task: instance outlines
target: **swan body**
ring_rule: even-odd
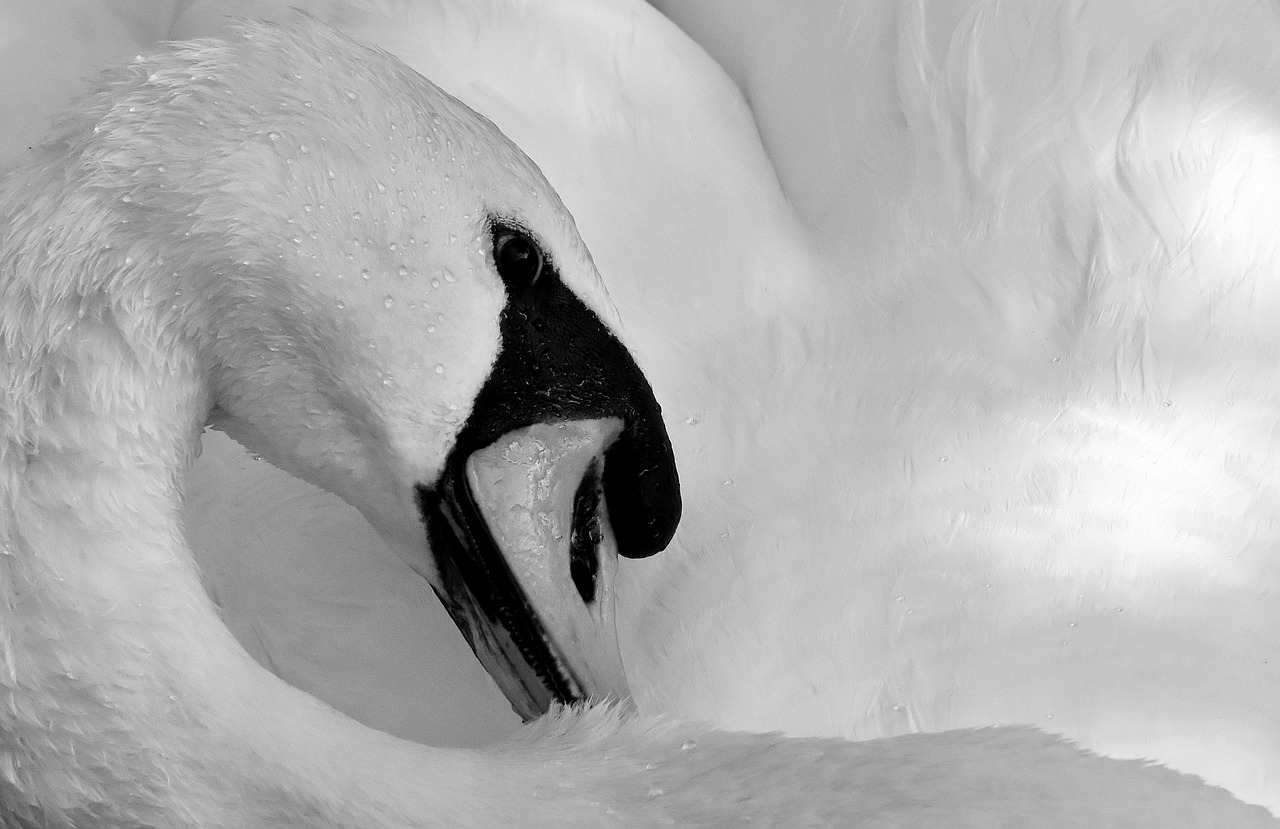
[[[829,823],[857,816],[868,826],[908,826],[943,818],[962,826],[1009,820],[1054,825],[1272,825],[1266,812],[1169,770],[1094,757],[1027,729],[988,729],[856,744],[710,732],[601,709],[559,715],[488,752],[435,750],[389,737],[353,722],[268,674],[232,639],[200,582],[179,521],[183,473],[193,459],[207,414],[271,460],[343,495],[369,517],[391,547],[410,559],[422,553],[378,475],[378,463],[432,465],[475,396],[493,356],[501,289],[459,266],[451,311],[464,318],[442,336],[445,372],[430,370],[419,395],[432,401],[425,443],[392,428],[419,417],[395,398],[415,382],[395,373],[389,386],[349,374],[367,346],[387,371],[415,366],[400,314],[412,299],[357,285],[323,289],[292,257],[329,265],[348,260],[322,248],[354,237],[306,241],[316,222],[361,222],[299,192],[271,190],[284,166],[328,176],[321,144],[249,156],[254,165],[233,165],[203,142],[230,140],[262,113],[249,89],[224,85],[244,66],[339,63],[338,78],[407,78],[390,62],[306,23],[286,30],[252,27],[224,43],[205,43],[142,61],[3,181],[4,278],[0,333],[4,338],[4,563],[0,799],[13,825],[126,826],[238,825],[257,826],[589,825],[712,824],[753,817],[772,823]],[[479,125],[472,138],[511,155],[484,184],[550,223],[558,255],[588,262],[557,202],[512,150]],[[346,88],[339,81],[291,99],[305,120],[316,111],[339,146]],[[372,421],[392,424],[374,443],[340,416],[353,394],[378,404]],[[592,268],[566,273],[574,291],[604,320],[616,323]],[[364,304],[350,319],[367,338],[343,330],[316,349],[338,302]],[[281,72],[266,101],[305,78]],[[378,249],[389,233],[381,226],[355,247]],[[355,97],[395,106],[358,82]],[[142,210],[171,203],[154,224]],[[98,163],[70,165],[83,150]]]
[[[1107,755],[1154,758],[1280,811],[1280,609],[1277,603],[1275,343],[1276,271],[1276,8],[1252,3],[948,2],[922,4],[872,1],[791,13],[767,3],[658,4],[729,71],[753,111],[783,189],[830,270],[818,293],[829,308],[785,322],[809,360],[766,363],[743,387],[790,363],[762,428],[778,454],[757,463],[805,482],[784,523],[745,518],[731,553],[667,558],[659,566],[690,566],[645,597],[644,642],[627,656],[637,675],[653,675],[654,706],[702,717],[710,688],[733,688],[759,677],[769,690],[717,716],[734,726],[865,737],[1001,722],[1032,722]],[[826,456],[804,472],[782,457],[807,457],[793,438],[822,428]],[[751,661],[734,659],[729,632],[749,624],[758,631]],[[685,609],[733,587],[742,599],[696,615]],[[768,499],[735,476],[735,500],[757,508]],[[804,620],[843,618],[811,646]],[[816,654],[846,653],[837,665]],[[710,666],[703,654],[729,654]]]

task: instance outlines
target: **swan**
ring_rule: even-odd
[[[485,287],[463,266],[430,290],[465,291],[463,324],[437,319],[435,333],[455,332],[447,363],[422,360],[422,330],[391,322],[422,305],[389,284],[391,267],[360,269],[360,256],[391,250],[385,227],[364,237],[318,231],[361,224],[364,215],[325,213],[317,194],[358,156],[336,139],[348,108],[370,99],[377,114],[422,95],[457,119],[469,140],[497,143],[499,159],[522,161],[489,127],[388,60],[304,24],[296,30],[247,27],[240,36],[141,60],[4,182],[5,468],[5,683],[3,801],[13,822],[76,825],[423,825],[508,822],[714,820],[756,815],[768,820],[826,820],[858,814],[891,826],[941,813],[963,822],[1031,809],[1061,825],[1094,825],[1155,796],[1179,817],[1266,826],[1266,815],[1172,772],[1089,756],[1025,729],[987,730],[861,744],[708,733],[598,712],[551,719],[513,745],[488,753],[430,751],[358,726],[264,672],[230,637],[200,584],[176,519],[182,476],[207,416],[273,461],[327,486],[356,503],[391,545],[449,597],[475,587],[436,572],[420,538],[419,508],[434,516],[433,547],[475,540],[478,526],[503,527],[491,502],[442,506],[416,484],[388,485],[382,477],[501,493],[529,490],[468,463],[453,479],[439,474],[459,445],[479,456],[499,425],[477,426],[506,399],[521,400],[516,415],[538,406],[502,384],[501,295],[520,286]],[[583,632],[609,627],[556,619],[584,588],[576,578],[548,594],[530,574],[540,563],[515,555],[510,564],[545,625],[541,674],[503,687],[526,711],[546,703],[528,698],[602,675],[622,692],[613,650],[583,643]],[[633,406],[655,410],[619,346],[615,354],[632,376],[621,423],[588,421],[569,439],[538,431],[536,457],[575,458],[572,492],[594,465],[648,449],[666,469],[664,441],[635,427]],[[615,321],[591,268],[576,281],[565,262],[590,262],[551,192],[525,161],[484,179],[486,195],[503,194],[550,224],[552,260],[598,320]],[[529,229],[508,215],[457,248],[511,267],[530,261]],[[453,427],[456,445],[395,431],[430,415]],[[270,129],[261,112],[284,99],[302,117],[296,133]],[[391,145],[385,169],[419,161],[401,143],[409,118],[377,137]],[[529,656],[480,642],[477,648],[499,678]],[[149,131],[184,119],[212,123],[169,144]],[[423,415],[400,396],[416,378],[438,404]],[[627,521],[626,506],[613,506],[605,472],[601,528]],[[343,282],[297,262],[353,263]],[[435,453],[434,475],[403,467],[415,452]],[[242,67],[277,67],[268,90]],[[392,86],[398,97],[369,90],[365,72]],[[272,190],[295,175],[320,187]],[[474,347],[487,312],[490,349]],[[648,529],[643,512],[619,546]],[[665,543],[668,527],[650,533],[648,549]],[[1150,826],[1170,820],[1140,807]],[[759,789],[758,772],[782,786]],[[292,224],[296,235],[261,236]],[[544,509],[575,514],[567,502]],[[183,176],[198,157],[200,174]],[[594,586],[608,592],[608,572]]]
[[[1032,722],[1110,756],[1150,757],[1280,809],[1276,580],[1271,333],[1275,169],[1271,50],[1280,28],[1273,8],[1247,3],[907,3],[885,0],[791,13],[767,4],[666,4],[666,10],[727,66],[747,97],[641,4],[501,3],[410,14],[395,4],[335,4],[334,16],[450,84],[535,157],[571,207],[598,263],[621,278],[611,288],[668,411],[688,501],[707,506],[685,517],[672,554],[622,567],[620,631],[631,684],[641,706],[740,728],[863,738],[993,723]],[[627,171],[617,159],[646,158]]]
[[[734,82],[644,3],[310,3],[312,12],[390,50],[488,115],[540,164],[571,208],[629,326],[630,341],[663,399],[691,510],[673,541],[675,554],[629,563],[619,571],[619,625],[628,677],[639,707],[740,729],[865,738],[997,723],[1031,722],[1109,756],[1152,758],[1280,809],[1275,602],[1271,369],[1266,321],[1275,176],[1268,62],[1277,15],[1259,4],[1039,2],[1019,7],[967,0],[923,5],[883,0],[790,14],[766,4],[667,4],[665,10],[728,68]],[[1196,363],[1177,343],[1185,335],[1213,344]],[[261,15],[270,2],[239,5]]]

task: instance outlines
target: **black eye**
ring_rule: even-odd
[[[521,292],[528,290],[536,283],[544,267],[543,255],[535,242],[520,230],[502,227],[494,229],[494,259],[499,275],[512,291]]]

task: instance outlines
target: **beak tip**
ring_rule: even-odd
[[[615,458],[611,452],[605,467],[605,487],[611,520],[615,527],[619,555],[626,558],[637,559],[650,557],[666,549],[673,539],[682,516],[682,502],[678,472],[668,443],[666,463],[655,465],[634,476],[628,475],[624,458]],[[616,477],[610,476],[612,462]]]

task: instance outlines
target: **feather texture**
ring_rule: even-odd
[[[839,3],[789,18],[762,5],[730,10],[731,20],[669,9],[729,70],[746,97],[694,46],[645,6],[627,3],[405,4],[386,2],[314,4],[311,11],[391,50],[493,119],[538,161],[569,205],[622,313],[629,339],[668,413],[692,509],[670,553],[624,570],[623,638],[641,706],[736,728],[864,738],[997,723],[1033,723],[1109,755],[1154,758],[1277,808],[1276,652],[1274,474],[1269,216],[1274,212],[1274,14],[1264,5],[1045,3]],[[297,683],[332,672],[315,645],[333,634],[318,628],[283,644],[268,633],[255,653]],[[403,693],[364,709],[366,722],[413,732]],[[192,3],[172,33],[206,32],[208,9]],[[381,594],[387,582],[374,579],[343,598]],[[334,694],[359,709],[362,689]],[[239,600],[215,586],[225,608]]]

